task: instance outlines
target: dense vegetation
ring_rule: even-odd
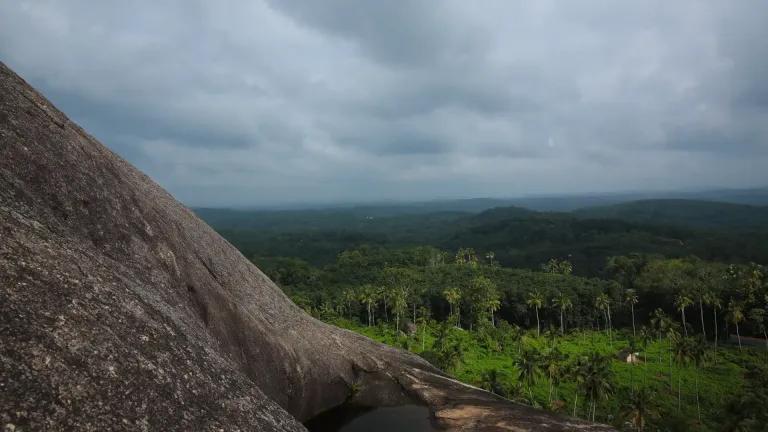
[[[317,317],[414,352],[462,380],[517,401],[634,430],[764,431],[767,418],[762,405],[768,401],[768,371],[764,365],[768,355],[768,274],[751,258],[765,256],[758,241],[734,230],[706,231],[617,220],[591,220],[560,213],[540,213],[518,208],[502,208],[474,215],[456,212],[390,214],[384,217],[346,214],[346,230],[337,230],[338,210],[318,211],[313,222],[304,222],[302,211],[274,217],[274,224],[253,220],[225,233],[301,306]],[[313,257],[339,247],[332,259],[317,260]],[[764,240],[766,234],[758,227],[751,232]]]

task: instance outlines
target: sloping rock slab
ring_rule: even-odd
[[[0,426],[21,430],[304,431],[301,421],[349,400],[370,405],[398,404],[412,397],[429,406],[438,425],[454,430],[606,430],[610,428],[565,418],[512,403],[451,379],[415,355],[382,345],[358,335],[317,321],[298,308],[273,283],[234,248],[155,183],[82,130],[8,68],[0,62]]]

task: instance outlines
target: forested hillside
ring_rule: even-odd
[[[482,254],[492,251],[501,265],[535,269],[551,257],[566,258],[573,263],[577,275],[599,276],[604,262],[610,256],[634,253],[657,254],[669,257],[697,256],[703,259],[732,263],[745,262],[768,262],[768,225],[724,224],[719,221],[746,218],[744,208],[757,211],[749,213],[750,221],[759,222],[762,208],[718,203],[712,206],[715,210],[696,214],[696,206],[676,218],[677,224],[666,223],[669,218],[654,219],[658,211],[649,210],[645,203],[651,203],[651,208],[665,207],[664,214],[680,214],[678,201],[653,201],[626,204],[627,208],[640,207],[636,222],[622,211],[614,217],[588,218],[588,214],[593,211],[602,215],[601,208],[570,213],[554,212],[538,212],[518,207],[497,207],[478,213],[451,211],[414,213],[411,207],[363,207],[314,210],[258,211],[199,209],[197,213],[248,256],[278,256],[295,257],[316,265],[330,264],[341,251],[368,245],[395,247],[429,245],[449,250],[470,246]],[[716,228],[704,228],[694,220],[705,221]],[[669,208],[657,203],[670,204]]]
[[[498,207],[475,213],[452,211],[418,213],[371,208],[279,212],[207,211],[200,212],[287,292],[295,302],[319,318],[412,351],[460,379],[520,402],[636,430],[751,430],[748,425],[764,424],[762,410],[749,409],[768,399],[763,383],[768,381],[763,361],[767,353],[768,272],[758,263],[766,263],[768,234],[757,222],[749,229],[733,221],[760,220],[751,214],[760,208],[726,204],[661,200],[640,202],[572,213],[540,212],[518,207]]]

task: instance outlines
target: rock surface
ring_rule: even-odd
[[[429,406],[438,425],[454,430],[611,430],[602,426],[569,419],[513,403],[453,380],[414,355],[381,345],[359,335],[318,322],[298,308],[271,281],[234,248],[154,182],[88,135],[8,68],[0,62],[0,426],[10,430],[302,431],[304,420],[350,399],[362,404],[387,405],[413,398]]]

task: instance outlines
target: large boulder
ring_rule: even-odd
[[[456,430],[606,430],[610,428],[565,418],[513,403],[451,379],[415,355],[379,344],[359,335],[317,321],[298,308],[269,279],[220,236],[154,182],[83,131],[17,75],[0,62],[0,426],[12,430],[205,430],[303,431],[302,422],[339,404],[390,405],[413,399],[428,406],[440,426]]]

